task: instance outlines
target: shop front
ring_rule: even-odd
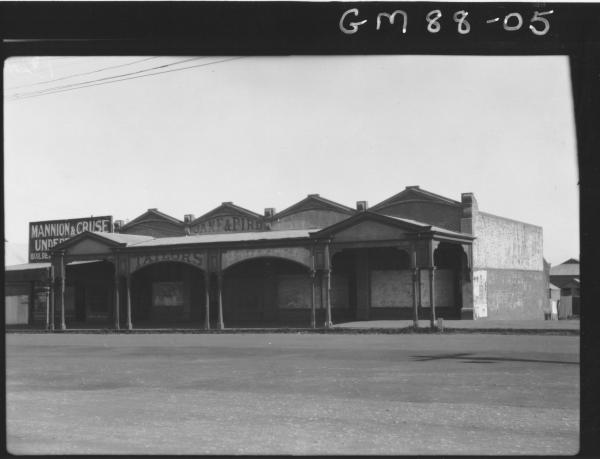
[[[229,234],[203,234],[162,238],[118,233],[84,232],[59,244],[51,251],[53,292],[49,307],[56,305],[57,314],[48,314],[47,326],[62,329],[104,324],[119,329],[180,327],[214,329],[230,327],[330,327],[334,323],[362,320],[458,318],[469,297],[463,293],[471,288],[471,236],[427,225],[365,211],[323,229],[278,230]]]

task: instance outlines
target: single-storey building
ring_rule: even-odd
[[[267,207],[262,215],[227,202],[197,218],[188,213],[182,221],[152,208],[130,222],[115,221],[111,232],[88,230],[64,239],[49,250],[50,261],[5,269],[7,295],[28,295],[28,323],[44,323],[50,328],[76,327],[82,324],[107,324],[120,328],[193,324],[200,328],[218,328],[238,326],[326,326],[345,321],[393,319],[522,319],[543,318],[548,296],[548,283],[544,274],[542,228],[480,211],[473,193],[462,193],[460,200],[447,198],[411,185],[399,193],[369,208],[366,201],[358,201],[354,209],[313,194],[278,212]]]
[[[550,269],[550,281],[560,289],[560,298],[558,308],[558,319],[577,318],[580,316],[580,267],[579,260],[571,258],[560,264]]]

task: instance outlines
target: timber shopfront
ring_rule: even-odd
[[[46,301],[38,300],[31,304],[30,323],[37,323],[51,329],[77,328],[82,326],[111,327],[122,329],[180,327],[204,328],[292,326],[303,327],[329,327],[334,323],[353,321],[393,319],[469,319],[492,316],[490,297],[497,285],[488,282],[485,299],[476,296],[478,287],[473,284],[473,269],[483,270],[474,259],[478,250],[473,221],[478,211],[473,195],[465,192],[460,203],[414,187],[407,187],[404,191],[368,210],[366,201],[359,201],[353,209],[313,194],[278,213],[270,207],[261,215],[227,202],[198,218],[187,214],[182,222],[153,208],[126,224],[118,220],[111,225],[113,231],[83,231],[49,248],[50,265],[46,270]],[[484,302],[488,309],[482,314],[473,298]],[[538,285],[534,282],[527,286],[528,293]],[[492,269],[486,278],[490,280],[495,275]],[[502,247],[502,240],[493,243]],[[539,290],[544,299],[545,289]]]

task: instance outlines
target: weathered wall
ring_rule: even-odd
[[[395,216],[410,219],[455,231],[461,231],[462,208],[461,207],[423,200],[424,201],[417,201],[397,203],[375,211],[381,214]]]
[[[400,308],[404,307],[413,308],[413,287],[412,270],[373,270],[371,273],[371,307],[393,307]]]
[[[547,298],[547,283],[544,271],[543,248],[543,232],[541,227],[480,212],[475,212],[473,218],[473,228],[475,239],[473,243],[473,265],[474,273],[485,273],[485,296],[486,307],[480,308],[483,314],[475,312],[475,318],[500,319],[539,319],[544,317],[543,311]],[[473,288],[479,291],[482,287],[474,283]]]
[[[455,277],[454,271],[450,269],[436,269],[434,280],[434,297],[436,309],[445,307],[454,308],[459,307],[455,303],[456,292]],[[423,308],[430,308],[431,304],[430,297],[430,270],[426,269],[421,269],[421,281],[420,285],[421,297],[421,304]]]
[[[543,235],[541,227],[488,214],[478,211],[473,218],[474,234],[476,238],[473,243],[473,265],[475,269],[480,268],[509,269],[543,271]]]
[[[544,319],[544,308],[547,301],[547,288],[543,271],[510,270],[496,269],[487,269],[487,319],[493,320],[497,319],[504,320]]]
[[[281,309],[306,309],[310,310],[311,306],[311,280],[309,276],[301,274],[290,274],[288,275],[281,275],[277,276],[277,306]]]
[[[156,220],[146,220],[148,221],[143,221],[128,227],[121,231],[121,233],[126,234],[146,235],[158,238],[163,237],[185,236],[185,229],[169,222]]]
[[[25,294],[21,295],[5,295],[5,322],[7,325],[26,324],[29,322],[29,304],[30,298],[29,294]]]
[[[233,249],[223,251],[221,262],[222,269],[225,269],[240,262],[260,258],[271,257],[294,261],[310,269],[312,266],[312,254],[309,248],[303,247],[268,247],[266,248]]]
[[[282,217],[271,223],[271,229],[274,230],[300,229],[321,228],[325,228],[349,217],[349,215],[345,213],[337,212],[326,210],[306,210]]]

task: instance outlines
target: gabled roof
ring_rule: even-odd
[[[394,204],[398,202],[417,201],[427,201],[443,203],[443,204],[455,206],[461,206],[460,202],[428,191],[420,188],[419,186],[407,186],[404,190],[371,207],[370,210],[375,211]]]
[[[358,223],[364,221],[374,221],[386,224],[410,231],[415,232],[432,233],[469,240],[476,239],[471,235],[452,231],[441,228],[425,223],[413,220],[380,214],[369,210],[357,213],[353,216],[314,233],[311,233],[311,237],[326,237],[353,226]]]
[[[579,260],[572,258],[571,258],[562,263],[563,264],[578,264],[580,263]]]
[[[324,198],[317,194],[309,194],[308,196],[289,207],[277,213],[273,217],[273,219],[281,218],[295,213],[307,210],[331,210],[351,215],[357,212],[352,208]]]
[[[162,212],[155,208],[146,210],[146,212],[127,223],[128,224],[123,225],[122,230],[125,230],[140,223],[144,221],[151,220],[157,220],[155,219],[166,221],[173,224],[177,226],[183,227],[185,225],[182,221],[168,215]]]
[[[150,240],[155,238],[149,236],[117,233],[97,232],[85,231],[56,245],[51,251],[61,250],[74,244],[84,239],[92,239],[100,242],[112,247],[123,247]]]
[[[550,272],[550,276],[580,276],[580,267],[579,263],[573,263],[568,261],[559,265],[551,267]]]
[[[236,205],[231,202],[223,202],[222,204],[208,212],[198,217],[191,222],[191,225],[211,217],[211,216],[216,215],[223,213],[230,213],[239,214],[247,217],[254,218],[259,218],[263,217],[260,214]]]

